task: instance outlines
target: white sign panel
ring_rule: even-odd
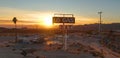
[[[63,30],[61,29],[67,29],[68,30],[72,29],[72,25],[66,25],[62,26],[64,25],[59,25],[59,29]]]

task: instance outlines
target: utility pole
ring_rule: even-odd
[[[101,29],[102,31],[101,27],[102,21],[101,22],[101,17],[102,11],[98,12],[99,16],[100,14],[99,26],[99,36],[101,33]]]
[[[97,13],[100,15],[99,26],[99,32],[100,40],[102,38],[101,34],[102,28],[101,29],[102,19],[101,21],[102,17],[101,14],[104,12],[101,11]],[[103,48],[100,49],[102,54],[104,53]],[[101,47],[104,47],[104,45],[101,45]],[[103,40],[102,41],[103,43]]]

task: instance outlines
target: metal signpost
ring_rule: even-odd
[[[68,37],[67,30],[65,23],[70,24],[74,24],[75,22],[75,18],[73,14],[54,14],[53,20],[53,24],[56,23],[63,23],[63,28],[62,26],[63,30],[62,28],[64,35],[64,49],[67,50],[67,41]]]
[[[17,42],[17,24],[16,26],[17,18],[15,16],[12,21],[14,22],[15,26],[15,42]]]

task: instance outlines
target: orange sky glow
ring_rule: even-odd
[[[16,9],[6,8],[1,8],[1,12],[5,14],[2,14],[0,17],[1,22],[0,20],[0,24],[8,25],[12,25],[14,23],[12,21],[13,17],[17,17],[18,22],[16,23],[19,25],[37,25],[35,24],[39,25],[42,25],[48,27],[52,26],[52,18],[54,15],[54,13],[59,13],[57,12],[49,12],[51,11],[46,12],[32,11],[24,11]],[[97,18],[88,18],[80,16],[74,14],[74,15],[76,19],[76,21],[75,25],[84,24],[89,23],[87,24],[96,23],[98,21]]]

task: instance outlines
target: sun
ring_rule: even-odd
[[[42,20],[44,21],[43,24],[44,26],[49,28],[52,27],[52,17],[46,17]]]

